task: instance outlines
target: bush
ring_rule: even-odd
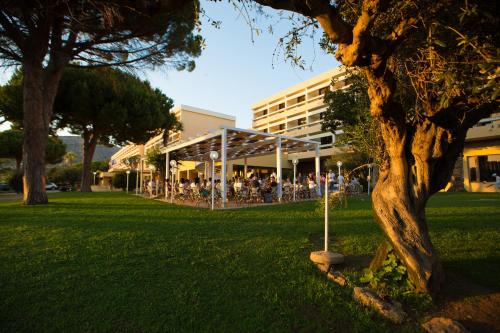
[[[125,192],[126,188],[126,176],[127,176],[125,172],[121,172],[123,173],[117,173],[113,175],[112,181],[112,185],[114,188],[118,188],[124,190]],[[131,191],[135,189],[136,185],[136,172],[132,171],[131,170],[129,177],[129,191]]]
[[[10,177],[8,181],[8,183],[9,187],[17,193],[22,193],[23,189],[23,174],[21,173],[14,172]]]
[[[56,167],[52,169],[48,172],[48,179],[53,182],[57,184],[63,183],[65,184],[67,183],[73,186],[77,185],[81,181],[81,177],[82,171],[81,167],[75,166],[69,167]]]

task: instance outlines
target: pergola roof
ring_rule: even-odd
[[[244,129],[222,126],[218,130],[194,139],[164,148],[162,152],[175,152],[176,158],[180,160],[189,161],[206,161],[210,160],[210,151],[214,151],[221,152],[221,145],[223,132],[226,131],[227,135],[227,160],[232,160],[247,157],[271,154],[275,151],[278,137],[281,141],[281,146],[282,152],[293,153],[302,152],[316,149],[319,145],[319,142],[275,134],[267,133]]]

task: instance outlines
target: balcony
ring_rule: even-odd
[[[467,141],[485,140],[489,139],[500,138],[500,120],[495,120],[490,123],[483,125],[470,128],[467,133],[466,140]]]

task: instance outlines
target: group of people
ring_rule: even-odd
[[[325,187],[325,183],[328,182],[329,191],[341,190],[347,186],[345,177],[341,174],[337,175],[331,170],[320,175],[320,190],[317,189],[318,184],[315,173],[310,173],[304,176],[299,172],[294,182],[288,177],[283,180],[282,187],[282,193],[289,195],[295,191],[301,193],[300,198],[312,198],[316,196],[318,192],[322,193]],[[264,176],[252,174],[248,178],[237,176],[230,178],[227,183],[227,194],[228,198],[236,197],[241,193],[251,192],[256,193],[263,197],[267,193],[273,194],[276,198],[278,191],[278,179],[276,173]],[[182,195],[186,193],[198,193],[202,196],[207,197],[210,195],[212,188],[212,178],[205,178],[195,177],[192,179],[181,178],[172,185],[170,180],[165,181],[169,194],[173,190],[174,192]],[[150,195],[161,195],[165,193],[165,183],[158,179],[151,179],[147,184],[147,190]],[[220,193],[222,186],[221,180],[217,178],[214,182],[215,189]],[[359,181],[355,176],[350,179],[349,185],[359,185]]]

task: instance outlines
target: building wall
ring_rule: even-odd
[[[180,118],[181,122],[183,123],[184,129],[181,134],[182,140],[188,140],[192,138],[198,137],[210,131],[218,129],[220,126],[224,125],[230,127],[235,127],[235,118],[231,119],[220,117],[216,115],[207,115],[187,110],[186,110],[181,113]]]
[[[468,130],[463,155],[463,179],[465,191],[473,192],[496,192],[495,178],[491,174],[500,174],[500,113],[496,113],[487,118],[481,119],[478,124]]]
[[[491,175],[494,173],[500,174],[500,140],[492,140],[488,141],[476,142],[465,146],[463,156],[464,188],[470,192],[496,192],[495,178]]]
[[[218,129],[222,125],[233,127],[235,126],[235,117],[186,105],[177,105],[171,111],[183,123],[183,130],[179,133],[170,133],[169,138],[169,144],[174,144],[182,141],[186,141],[202,134]],[[128,166],[123,163],[124,159],[134,156],[140,156],[144,163],[143,168],[147,170],[149,166],[145,163],[144,159],[148,151],[156,147],[163,148],[163,133],[153,137],[143,145],[130,144],[122,148],[111,157],[110,166],[110,172],[114,172],[127,170]],[[188,161],[179,167],[180,172],[195,168]]]
[[[326,91],[331,90],[341,89],[346,86],[346,70],[342,67],[338,67],[273,95],[252,105],[253,118],[252,127],[255,130],[295,137],[303,138],[316,141],[321,142],[321,156],[329,156],[333,153],[332,148],[335,141],[335,135],[321,130],[321,124],[323,115],[327,107],[323,100]],[[336,83],[332,85],[332,78],[336,78]],[[343,132],[339,131],[335,134],[340,134]],[[302,159],[302,154],[298,156]]]

